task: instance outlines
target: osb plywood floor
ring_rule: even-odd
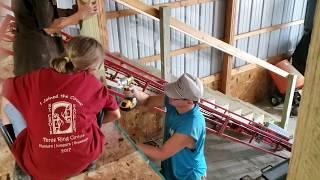
[[[8,177],[12,177],[14,165],[14,159],[3,137],[0,134],[0,179],[3,179]]]
[[[13,57],[11,56],[7,56],[9,57],[0,57],[0,80],[3,79],[1,80],[11,77],[13,77]]]
[[[102,126],[102,130],[106,138],[105,151],[97,162],[97,166],[96,170],[91,172],[87,172],[76,177],[72,178],[72,180],[77,180],[86,179],[84,180],[93,179],[101,180],[110,179],[114,180],[119,179],[134,179],[144,180],[153,179],[157,180],[162,178],[149,166],[149,161],[146,161],[130,142],[127,140],[126,135],[120,132],[113,123],[109,123]]]
[[[96,163],[97,168],[93,171],[83,173],[75,177],[69,179],[74,180],[89,180],[98,179],[105,180],[110,179],[114,180],[118,179],[143,180],[150,180],[148,179],[157,180],[162,178],[159,176],[159,172],[155,171],[150,165],[150,162],[145,160],[143,157],[128,140],[123,132],[120,132],[114,123],[103,124],[102,130],[105,135],[106,139],[105,150],[100,159]],[[14,162],[10,153],[4,141],[1,136],[0,141],[0,164],[1,162],[0,171],[0,179],[3,178],[7,179],[7,174],[13,173]]]
[[[127,131],[131,138],[135,140],[137,142],[142,143],[147,141],[151,139],[157,138],[162,135],[163,123],[163,117],[164,113],[159,112],[145,111],[141,106],[137,106],[134,110],[127,112],[121,112],[122,117],[120,121],[121,126]]]

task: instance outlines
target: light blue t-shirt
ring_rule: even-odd
[[[204,153],[204,148],[206,132],[205,125],[205,121],[204,117],[200,111],[199,106],[195,105],[193,109],[183,114],[179,114],[173,106],[168,103],[168,97],[165,97],[165,104],[167,112],[165,118],[164,141],[165,143],[174,133],[178,133],[190,136],[194,139],[195,143],[195,149],[184,148],[173,156],[166,160],[161,163],[162,173],[167,180],[197,180],[201,178],[199,177],[205,176],[207,168]]]

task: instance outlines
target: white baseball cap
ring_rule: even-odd
[[[203,95],[203,87],[202,83],[199,78],[193,76],[187,73],[186,73],[181,76],[180,76],[178,80],[174,82],[166,84],[164,91],[167,96],[171,98],[178,99],[186,99],[194,101],[199,101],[200,99]]]

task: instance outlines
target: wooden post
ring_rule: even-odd
[[[106,27],[106,22],[107,24],[105,10],[104,11],[105,4],[105,0],[80,0],[84,3],[91,3],[95,1],[96,5],[97,4],[99,14],[98,12],[98,14],[84,20],[83,20],[81,29],[80,30],[80,34],[83,35],[95,38],[97,40],[102,44],[105,49],[108,49],[108,35]]]
[[[107,28],[107,22],[105,6],[105,0],[96,0],[97,5],[98,9],[98,21],[100,33],[100,41],[103,46],[105,50],[109,50],[109,40]]]
[[[170,19],[171,9],[168,7],[160,7],[160,47],[161,67],[161,78],[166,80],[169,81],[170,81],[171,70],[170,63]]]
[[[90,3],[94,2],[97,3],[98,8],[99,12],[98,14],[84,20],[83,20],[82,24],[82,28],[80,30],[80,34],[94,38],[102,44],[103,48],[108,49],[108,45],[107,36],[108,38],[106,27],[106,23],[104,7],[105,5],[105,0],[80,0],[84,3]],[[98,71],[98,72],[100,79],[104,85],[108,85],[107,84],[105,77],[105,69],[102,65]]]
[[[320,173],[319,169],[320,165],[320,77],[320,60],[319,62],[320,53],[319,49],[320,45],[320,34],[318,33],[320,30],[320,4],[318,0],[315,16],[311,41],[307,62],[303,92],[299,112],[292,155],[289,166],[288,176],[288,180],[320,180]]]
[[[233,45],[235,40],[234,34],[235,36],[236,12],[236,6],[237,0],[227,0],[227,5],[225,14],[226,14],[225,32],[225,36],[224,38],[225,42],[231,45]],[[227,95],[230,95],[230,90],[231,72],[233,67],[234,57],[228,54],[224,53],[223,60],[222,78],[221,87],[221,91]]]
[[[285,99],[284,104],[281,121],[280,123],[280,127],[285,128],[283,129],[287,130],[287,127],[291,111],[292,107],[293,98],[295,90],[296,83],[297,79],[297,75],[291,74],[289,74],[288,79],[288,84]]]

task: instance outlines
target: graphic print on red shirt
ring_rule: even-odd
[[[118,107],[114,97],[110,95],[107,88],[102,85],[96,78],[87,71],[68,74],[61,74],[50,68],[44,68],[25,75],[6,80],[4,84],[4,95],[21,113],[26,121],[27,126],[19,135],[13,145],[13,153],[18,164],[29,174],[36,178],[45,179],[54,179],[72,176],[80,172],[87,167],[90,163],[98,158],[103,151],[104,137],[97,124],[96,115],[103,108],[107,110],[116,110]]]

